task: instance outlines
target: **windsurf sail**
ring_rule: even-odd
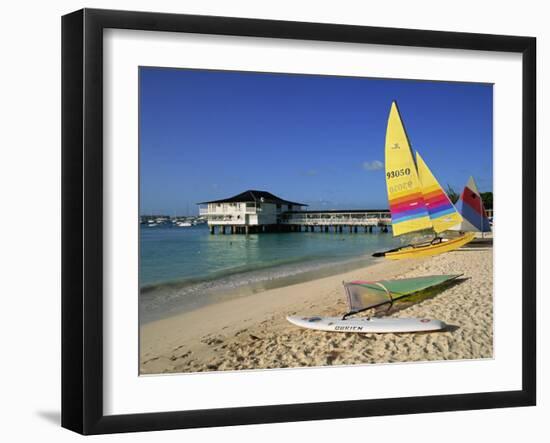
[[[353,281],[344,283],[349,309],[348,315],[356,313],[388,303],[393,303],[395,300],[429,288],[434,287],[453,280],[461,276],[462,274],[455,275],[437,275],[409,278],[391,280],[369,281]]]
[[[462,222],[462,218],[443,189],[418,152],[416,152],[416,159],[419,177],[424,200],[427,209],[435,232],[440,233],[447,230],[456,225]]]
[[[457,203],[457,209],[462,216],[463,220],[455,229],[460,231],[469,232],[491,232],[491,227],[481,197],[473,177],[470,177]]]
[[[388,198],[392,219],[392,227],[393,235],[397,236],[411,232],[429,229],[433,227],[424,199],[417,169],[410,144],[396,102],[392,102],[387,127],[385,145],[385,167]]]

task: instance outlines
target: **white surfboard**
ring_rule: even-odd
[[[424,318],[371,318],[363,317],[344,319],[340,317],[302,316],[287,316],[287,320],[291,323],[297,326],[309,329],[331,332],[362,333],[399,333],[410,332],[433,331],[441,330],[445,328],[446,324],[440,320]]]

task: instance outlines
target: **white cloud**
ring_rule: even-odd
[[[368,171],[373,171],[383,169],[384,165],[381,161],[377,160],[372,160],[374,161],[366,161],[362,163],[363,170],[364,169]]]
[[[310,177],[318,175],[318,171],[314,169],[308,169],[310,170],[303,171],[302,170],[301,175],[307,176],[311,176]]]

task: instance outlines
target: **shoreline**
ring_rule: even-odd
[[[333,304],[343,308],[345,301],[341,281],[354,279],[368,271],[372,278],[382,278],[387,275],[402,272],[403,262],[391,261],[381,261],[368,266],[343,273],[268,290],[206,305],[199,308],[141,325],[140,330],[140,374],[154,373],[185,372],[170,363],[190,355],[200,355],[207,360],[209,356],[212,345],[222,344],[221,335],[233,335],[237,337],[247,332],[251,323],[265,324],[278,318],[273,331],[281,330],[281,318],[287,324],[285,311],[289,314],[296,314],[296,309],[307,305],[308,299],[317,298],[314,293],[318,286],[329,287]],[[173,361],[174,353],[170,351],[179,351],[183,349],[187,350]],[[326,294],[323,295],[324,303],[330,303]],[[166,361],[167,367],[163,367],[162,361]],[[279,316],[274,313],[281,312]]]
[[[166,319],[185,312],[190,312],[207,306],[257,294],[274,289],[282,288],[350,272],[355,270],[369,268],[383,261],[381,258],[372,258],[370,254],[352,258],[348,258],[339,261],[315,263],[308,268],[292,272],[282,270],[283,266],[266,267],[259,270],[240,272],[213,279],[206,279],[189,284],[171,282],[140,288],[140,325],[145,325],[155,321]],[[155,309],[147,305],[147,298],[161,297],[165,294],[164,307]],[[302,265],[309,262],[299,262],[296,266]],[[178,291],[188,291],[183,293]]]
[[[492,248],[481,250],[471,249],[418,260],[384,261],[347,272],[223,301],[164,319],[140,326],[140,374],[148,374],[294,367],[455,359],[492,358],[493,347],[492,302]],[[442,332],[415,334],[367,334],[327,333],[302,329],[290,324],[285,315],[339,315],[347,310],[341,280],[364,279],[382,279],[452,273],[465,273],[460,283],[444,289],[435,296],[404,306],[389,314],[393,316],[437,318],[449,324],[450,328]]]

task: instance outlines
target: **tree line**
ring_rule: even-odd
[[[481,192],[480,195],[482,199],[485,209],[493,209],[493,192]],[[460,196],[450,185],[447,185],[447,194],[452,203],[455,204],[459,200]]]

